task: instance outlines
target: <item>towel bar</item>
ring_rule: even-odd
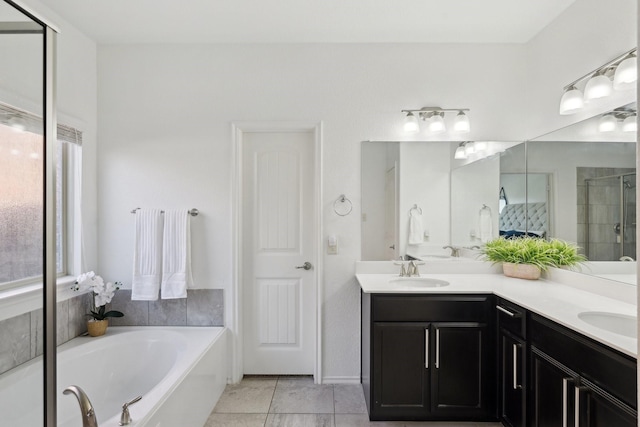
[[[196,216],[199,214],[199,210],[195,208],[193,208],[188,211],[188,213],[192,216]],[[134,214],[138,211],[137,210],[142,209],[140,208],[139,207],[132,210],[131,211],[132,214]],[[164,213],[164,211],[161,211],[161,213]]]

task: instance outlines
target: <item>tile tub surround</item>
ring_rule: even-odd
[[[109,323],[115,326],[224,326],[224,297],[222,289],[187,289],[187,299],[176,299],[149,301],[131,301],[131,289],[119,289],[107,309],[121,311],[126,315],[121,318],[112,318]]]
[[[316,385],[310,377],[257,377],[247,376],[238,384],[227,386],[204,427],[256,427],[260,426],[273,427],[362,427],[366,426],[393,427],[501,427],[500,423],[430,422],[369,422],[361,385],[355,384]]]
[[[43,313],[41,308],[24,314],[0,321],[0,374],[9,370],[38,356],[43,353]],[[91,301],[89,294],[83,294],[57,303],[57,345],[62,344],[86,332],[86,315],[89,311]]]

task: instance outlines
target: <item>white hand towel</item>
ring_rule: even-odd
[[[192,279],[191,274],[190,241],[190,224],[188,211],[184,209],[179,210],[165,210],[164,219],[163,250],[163,255],[162,259],[163,271],[161,287],[161,299],[168,299],[187,298],[187,288],[191,286]]]
[[[493,235],[492,226],[492,213],[490,207],[485,206],[480,209],[479,216],[480,239],[482,243],[485,243],[492,239]]]
[[[136,212],[136,227],[132,289],[131,300],[157,300],[161,282],[162,242],[163,219],[160,209],[141,209]]]
[[[417,210],[412,210],[410,215],[409,230],[409,234],[408,243],[412,245],[416,245],[424,243],[424,232],[422,216]]]

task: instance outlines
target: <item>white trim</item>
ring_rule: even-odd
[[[19,8],[22,8],[26,12],[31,15],[42,23],[50,28],[57,33],[60,33],[59,26],[52,22],[50,19],[43,17],[41,13],[35,11],[31,6],[24,4],[24,1],[20,0],[9,0],[13,3]]]
[[[356,384],[360,385],[361,381],[360,376],[329,376],[323,378],[323,384]]]
[[[314,225],[317,232],[314,236],[316,240],[312,263],[316,266],[314,270],[316,277],[316,352],[314,374],[314,383],[322,383],[322,310],[323,280],[322,245],[323,241],[322,188],[322,122],[285,122],[231,122],[233,147],[232,152],[233,170],[232,185],[232,288],[225,298],[225,306],[232,308],[226,311],[226,324],[230,332],[231,341],[229,358],[230,362],[228,383],[238,383],[243,377],[243,334],[242,315],[243,299],[241,286],[242,280],[242,195],[243,173],[242,167],[243,137],[243,132],[290,132],[313,131],[315,141],[314,160],[315,174]]]

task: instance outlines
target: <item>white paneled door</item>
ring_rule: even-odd
[[[316,321],[315,245],[314,204],[314,132],[243,132],[243,252],[242,256],[243,296],[243,346],[244,374],[313,374],[315,365]]]

